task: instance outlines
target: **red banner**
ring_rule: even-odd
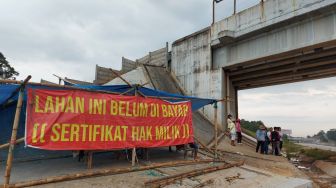
[[[84,91],[74,90],[57,90],[29,89],[27,103],[26,137],[26,145],[31,147],[52,150],[100,150],[117,149],[139,147],[157,147],[184,144],[193,142],[192,116],[191,102],[183,102],[173,103],[159,99],[130,96],[125,96]]]

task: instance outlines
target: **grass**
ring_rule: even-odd
[[[326,160],[330,158],[332,156],[336,156],[336,152],[324,150],[316,149],[304,149],[303,153],[307,156],[310,157],[314,158],[316,160]]]
[[[299,154],[303,154],[314,159],[315,160],[326,160],[332,156],[336,156],[336,152],[318,149],[313,149],[302,146],[294,143],[287,140],[285,140],[283,144],[283,147],[287,153],[287,157],[290,158],[295,156]]]
[[[243,133],[244,133],[254,138],[256,137],[256,133],[250,130],[243,128],[241,128]]]
[[[298,153],[302,152],[302,150],[304,147],[300,145],[299,145],[287,140],[284,140],[283,143],[283,147],[287,153],[287,154],[294,153]]]

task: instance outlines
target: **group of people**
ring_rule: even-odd
[[[271,154],[279,156],[281,155],[281,151],[282,147],[283,139],[282,140],[283,135],[281,131],[281,127],[276,127],[267,129],[267,127],[263,125],[260,125],[258,130],[256,132],[256,137],[257,141],[256,152],[259,152],[259,149],[261,154]],[[271,143],[272,149],[271,153],[269,153],[269,146]]]
[[[277,155],[277,156],[281,155],[281,151],[282,147],[283,139],[282,140],[283,135],[281,131],[281,127],[276,127],[267,129],[267,127],[263,125],[260,125],[258,130],[256,132],[256,137],[257,141],[256,152],[259,152],[259,149],[261,154],[270,154]],[[230,113],[227,119],[228,128],[228,132],[231,140],[231,145],[236,147],[235,143],[236,139],[238,144],[242,144],[242,137],[240,119],[237,118],[235,121]],[[272,148],[271,154],[269,151],[269,144],[270,146],[271,144]]]
[[[242,144],[242,135],[241,130],[240,119],[233,120],[233,118],[231,114],[229,114],[228,117],[227,121],[229,134],[230,134],[231,144],[233,146],[235,146],[235,141],[237,138],[237,142],[238,144]]]

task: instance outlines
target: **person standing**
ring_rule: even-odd
[[[281,153],[283,142],[283,134],[281,130],[281,127],[278,127],[278,131],[280,139],[279,148],[279,153]]]
[[[268,155],[266,154],[268,154],[268,150],[271,138],[270,140],[271,133],[270,135],[271,128],[269,129],[266,128],[265,130],[266,132],[265,137],[264,150],[264,154]]]
[[[280,150],[280,136],[278,130],[277,132],[278,128],[276,127],[274,127],[274,129],[271,134],[272,142],[272,153],[273,155],[277,155],[277,156],[281,154],[279,154]]]
[[[264,152],[265,137],[266,135],[265,127],[264,125],[260,125],[258,130],[256,132],[256,137],[257,141],[256,152],[258,152],[259,150],[260,147],[260,152],[262,155]]]
[[[234,146],[235,146],[236,132],[235,124],[232,120],[232,115],[230,114],[229,113],[227,121],[228,129],[230,133],[231,141],[231,145]]]
[[[236,122],[235,126],[236,124],[236,130],[237,138],[237,142],[238,144],[242,144],[242,138],[241,127],[240,120],[241,119],[237,118]]]

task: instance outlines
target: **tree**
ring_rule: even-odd
[[[336,129],[329,129],[331,130],[327,131],[327,135],[328,139],[335,141],[336,141]]]
[[[1,52],[0,53],[0,79],[15,79],[15,76],[18,76],[19,74],[9,63]]]
[[[328,139],[326,137],[326,133],[322,130],[320,131],[315,135],[313,137],[318,139],[322,142],[328,142]]]
[[[250,121],[243,119],[241,121],[241,126],[245,129],[249,130],[253,132],[256,132],[256,129],[257,131],[260,125],[264,125],[265,124],[261,121]]]

